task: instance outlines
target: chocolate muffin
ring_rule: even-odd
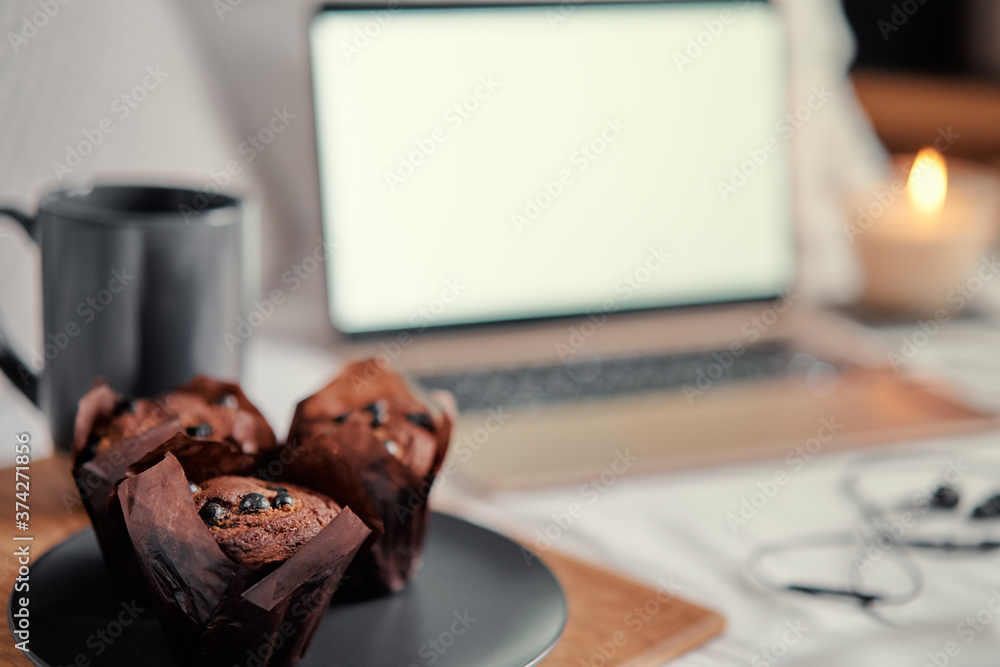
[[[223,476],[206,480],[201,485],[191,484],[194,502],[199,515],[224,553],[237,564],[254,567],[280,563],[285,561],[333,520],[341,509],[338,504],[326,497],[295,485],[270,483],[251,477]]]
[[[81,498],[93,525],[110,575],[122,594],[144,599],[145,584],[127,538],[109,516],[107,504],[114,485],[125,476],[127,467],[179,433],[219,448],[219,453],[239,465],[226,469],[233,474],[247,474],[278,448],[275,436],[263,416],[250,402],[237,385],[200,376],[190,382],[169,392],[150,398],[128,398],[116,392],[104,381],[97,383],[80,401],[76,418],[73,451],[73,473]]]
[[[78,422],[75,434],[74,452],[77,459],[88,460],[107,451],[120,442],[137,437],[159,426],[175,421],[174,428],[196,438],[217,441],[227,440],[237,443],[245,453],[253,455],[273,450],[275,446],[274,434],[259,411],[254,407],[236,385],[200,376],[189,383],[164,394],[149,398],[132,398],[114,394],[114,403],[95,413],[89,424]],[[111,390],[104,385],[103,393]],[[103,385],[98,385],[91,393],[96,391]]]
[[[169,647],[178,664],[202,667],[251,663],[260,667],[291,667],[306,653],[347,567],[373,532],[353,510],[337,481],[315,489],[287,481],[271,482],[230,472],[234,458],[219,453],[234,444],[199,441],[179,433],[130,466],[126,477],[116,485],[108,505],[133,549]],[[317,456],[314,467],[328,472],[324,479],[352,481],[336,472],[344,463]],[[360,497],[360,488],[350,496]]]
[[[400,401],[382,398],[359,407],[349,408],[344,412],[331,418],[321,418],[300,422],[296,436],[332,435],[340,443],[344,453],[363,478],[375,479],[382,476],[387,458],[392,457],[411,472],[413,477],[422,478],[430,473],[437,451],[436,431],[439,426],[423,404],[404,400]],[[336,406],[333,412],[350,405],[351,401],[337,401],[338,396],[329,401]]]
[[[388,369],[382,369],[373,359],[348,365],[340,375],[320,391],[301,402],[297,409],[290,436],[304,436],[326,433],[334,436],[351,462],[364,476],[377,477],[384,475],[383,465],[390,457],[409,470],[413,478],[423,478],[429,474],[435,463],[443,434],[446,446],[450,430],[450,421],[444,413],[419,400],[399,375]]]
[[[112,445],[126,439],[138,436],[170,420],[172,415],[165,410],[158,401],[151,399],[132,399],[123,397],[116,401],[110,414],[102,414],[90,433],[87,442],[89,450],[83,455],[89,458],[108,451]]]
[[[288,438],[290,448],[328,447],[344,457],[356,472],[370,501],[383,521],[384,533],[369,552],[363,553],[352,566],[350,585],[354,594],[375,594],[400,590],[416,571],[422,551],[429,515],[426,499],[447,450],[451,428],[451,419],[428,398],[421,398],[419,390],[410,387],[401,376],[372,359],[350,364],[328,385],[298,405]]]

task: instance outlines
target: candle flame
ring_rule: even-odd
[[[942,208],[947,194],[948,179],[946,163],[942,155],[936,149],[928,147],[920,150],[915,159],[908,178],[907,187],[907,195],[911,204],[917,211],[925,216],[936,216]]]

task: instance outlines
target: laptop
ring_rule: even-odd
[[[557,3],[353,5],[326,7],[309,26],[322,218],[330,255],[327,272],[330,317],[345,357],[373,354],[409,373],[425,388],[450,390],[461,413],[449,465],[462,479],[488,489],[584,478],[625,465],[631,470],[785,453],[814,440],[820,448],[932,432],[977,420],[978,414],[900,379],[886,367],[885,354],[846,319],[809,308],[795,291],[797,257],[792,204],[792,134],[788,122],[786,37],[781,16],[769,2],[573,2]]]

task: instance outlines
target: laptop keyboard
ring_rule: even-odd
[[[726,349],[692,352],[609,358],[591,357],[560,364],[477,370],[458,373],[421,376],[416,379],[425,389],[448,389],[455,397],[460,410],[482,410],[502,406],[506,408],[640,393],[655,390],[680,390],[686,385],[696,388],[705,386],[764,379],[787,373],[793,352],[787,342],[768,342],[744,348],[742,355],[734,356]]]

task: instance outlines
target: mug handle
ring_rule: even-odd
[[[1,330],[0,331],[0,368],[13,384],[33,403],[37,405],[38,397],[38,376],[16,354]],[[6,215],[21,225],[31,239],[35,240],[34,234],[36,225],[34,218],[16,209],[0,207],[0,215]]]

